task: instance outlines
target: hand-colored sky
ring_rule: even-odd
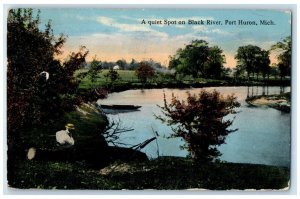
[[[275,43],[291,35],[291,12],[283,10],[230,10],[226,9],[222,10],[200,9],[99,9],[83,8],[79,9],[73,8],[49,8],[45,9],[41,9],[41,16],[42,24],[45,24],[51,18],[55,36],[62,33],[68,36],[64,51],[64,57],[72,51],[77,51],[80,45],[86,46],[90,52],[88,58],[89,62],[95,55],[102,61],[115,61],[123,58],[129,61],[133,58],[139,61],[152,58],[153,60],[158,61],[165,65],[168,64],[169,56],[174,54],[178,48],[182,48],[186,44],[195,39],[203,39],[209,42],[210,45],[217,45],[223,49],[227,62],[224,66],[233,67],[237,64],[234,57],[239,46],[251,44],[256,45],[267,50]],[[172,25],[168,26],[164,25],[155,25],[141,24],[143,18],[146,22],[152,20],[166,20],[186,21],[190,19],[198,20],[202,19],[221,20],[223,25]],[[266,26],[259,25],[255,26],[224,25],[225,20],[249,20],[259,22],[261,20],[272,20],[276,25]],[[275,63],[275,55],[271,54],[271,61]]]

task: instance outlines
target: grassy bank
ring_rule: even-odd
[[[128,189],[133,190],[139,189],[176,190],[196,188],[215,190],[220,190],[237,189],[241,190],[248,189],[281,189],[287,187],[290,178],[289,169],[280,167],[246,164],[224,163],[216,163],[200,165],[194,164],[190,159],[171,157],[163,157],[146,162],[116,163],[100,170],[95,170],[89,169],[78,163],[74,164],[70,163],[27,161],[20,163],[14,168],[17,172],[16,177],[10,185],[17,188],[60,189],[89,189],[112,190]]]

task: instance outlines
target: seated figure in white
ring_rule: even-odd
[[[65,126],[66,128],[66,130],[61,130],[56,132],[56,140],[58,145],[65,148],[72,147],[75,143],[73,136],[72,138],[72,134],[73,133],[69,132],[75,129],[74,125],[69,123]]]

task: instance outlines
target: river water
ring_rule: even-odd
[[[290,166],[291,123],[290,114],[266,107],[250,107],[245,101],[247,95],[259,95],[263,93],[268,94],[278,94],[282,91],[280,87],[271,87],[267,88],[259,87],[210,87],[205,89],[209,91],[215,90],[219,91],[222,95],[226,95],[234,93],[241,105],[238,109],[239,113],[235,115],[230,115],[226,117],[231,118],[235,117],[232,127],[232,129],[238,128],[238,131],[229,134],[226,139],[226,144],[221,145],[218,149],[222,154],[220,160],[239,163],[250,163],[283,166]],[[98,104],[130,104],[143,106],[138,111],[118,113],[114,112],[109,112],[108,116],[110,120],[118,120],[122,121],[122,125],[127,128],[133,128],[134,131],[127,132],[122,134],[119,141],[128,144],[137,144],[155,136],[156,131],[159,135],[157,141],[154,141],[141,150],[147,154],[149,158],[155,158],[158,156],[185,156],[188,154],[186,150],[179,149],[185,142],[179,138],[166,138],[172,133],[172,129],[168,126],[155,119],[154,115],[162,115],[161,110],[157,105],[162,106],[164,92],[169,102],[173,92],[179,99],[185,99],[187,95],[186,92],[197,93],[203,88],[192,88],[190,89],[158,89],[130,90],[122,92],[109,94],[108,98],[103,100],[98,100]],[[285,87],[284,92],[290,91],[290,87]]]

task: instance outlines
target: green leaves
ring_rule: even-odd
[[[278,57],[278,61],[279,61],[278,65],[279,73],[280,71],[280,76],[283,77],[287,75],[290,75],[291,69],[291,53],[292,47],[291,36],[287,37],[281,42],[278,42],[274,45],[272,46],[271,50],[277,50],[281,51],[281,52]]]
[[[248,78],[249,80],[251,73],[256,73],[258,77],[258,73],[262,73],[264,78],[267,74],[271,73],[270,72],[270,68],[271,69],[269,65],[270,63],[269,55],[269,51],[264,50],[257,46],[252,45],[249,45],[245,46],[240,46],[235,57],[236,60],[237,58],[238,65],[237,67],[240,72],[240,73],[245,70],[246,70]]]
[[[175,55],[170,57],[169,68],[171,69],[175,69],[177,73],[187,75],[191,75],[195,78],[200,76],[203,77],[220,77],[224,69],[223,65],[225,62],[225,57],[222,53],[224,52],[217,46],[209,47],[207,42],[203,40],[193,40],[190,44],[186,45],[184,49],[178,49]]]
[[[98,74],[100,71],[101,73],[102,67],[103,69],[101,61],[98,61],[96,57],[97,56],[95,56],[92,61],[90,65],[90,67],[87,73],[89,74],[91,78],[91,82],[95,82]]]

